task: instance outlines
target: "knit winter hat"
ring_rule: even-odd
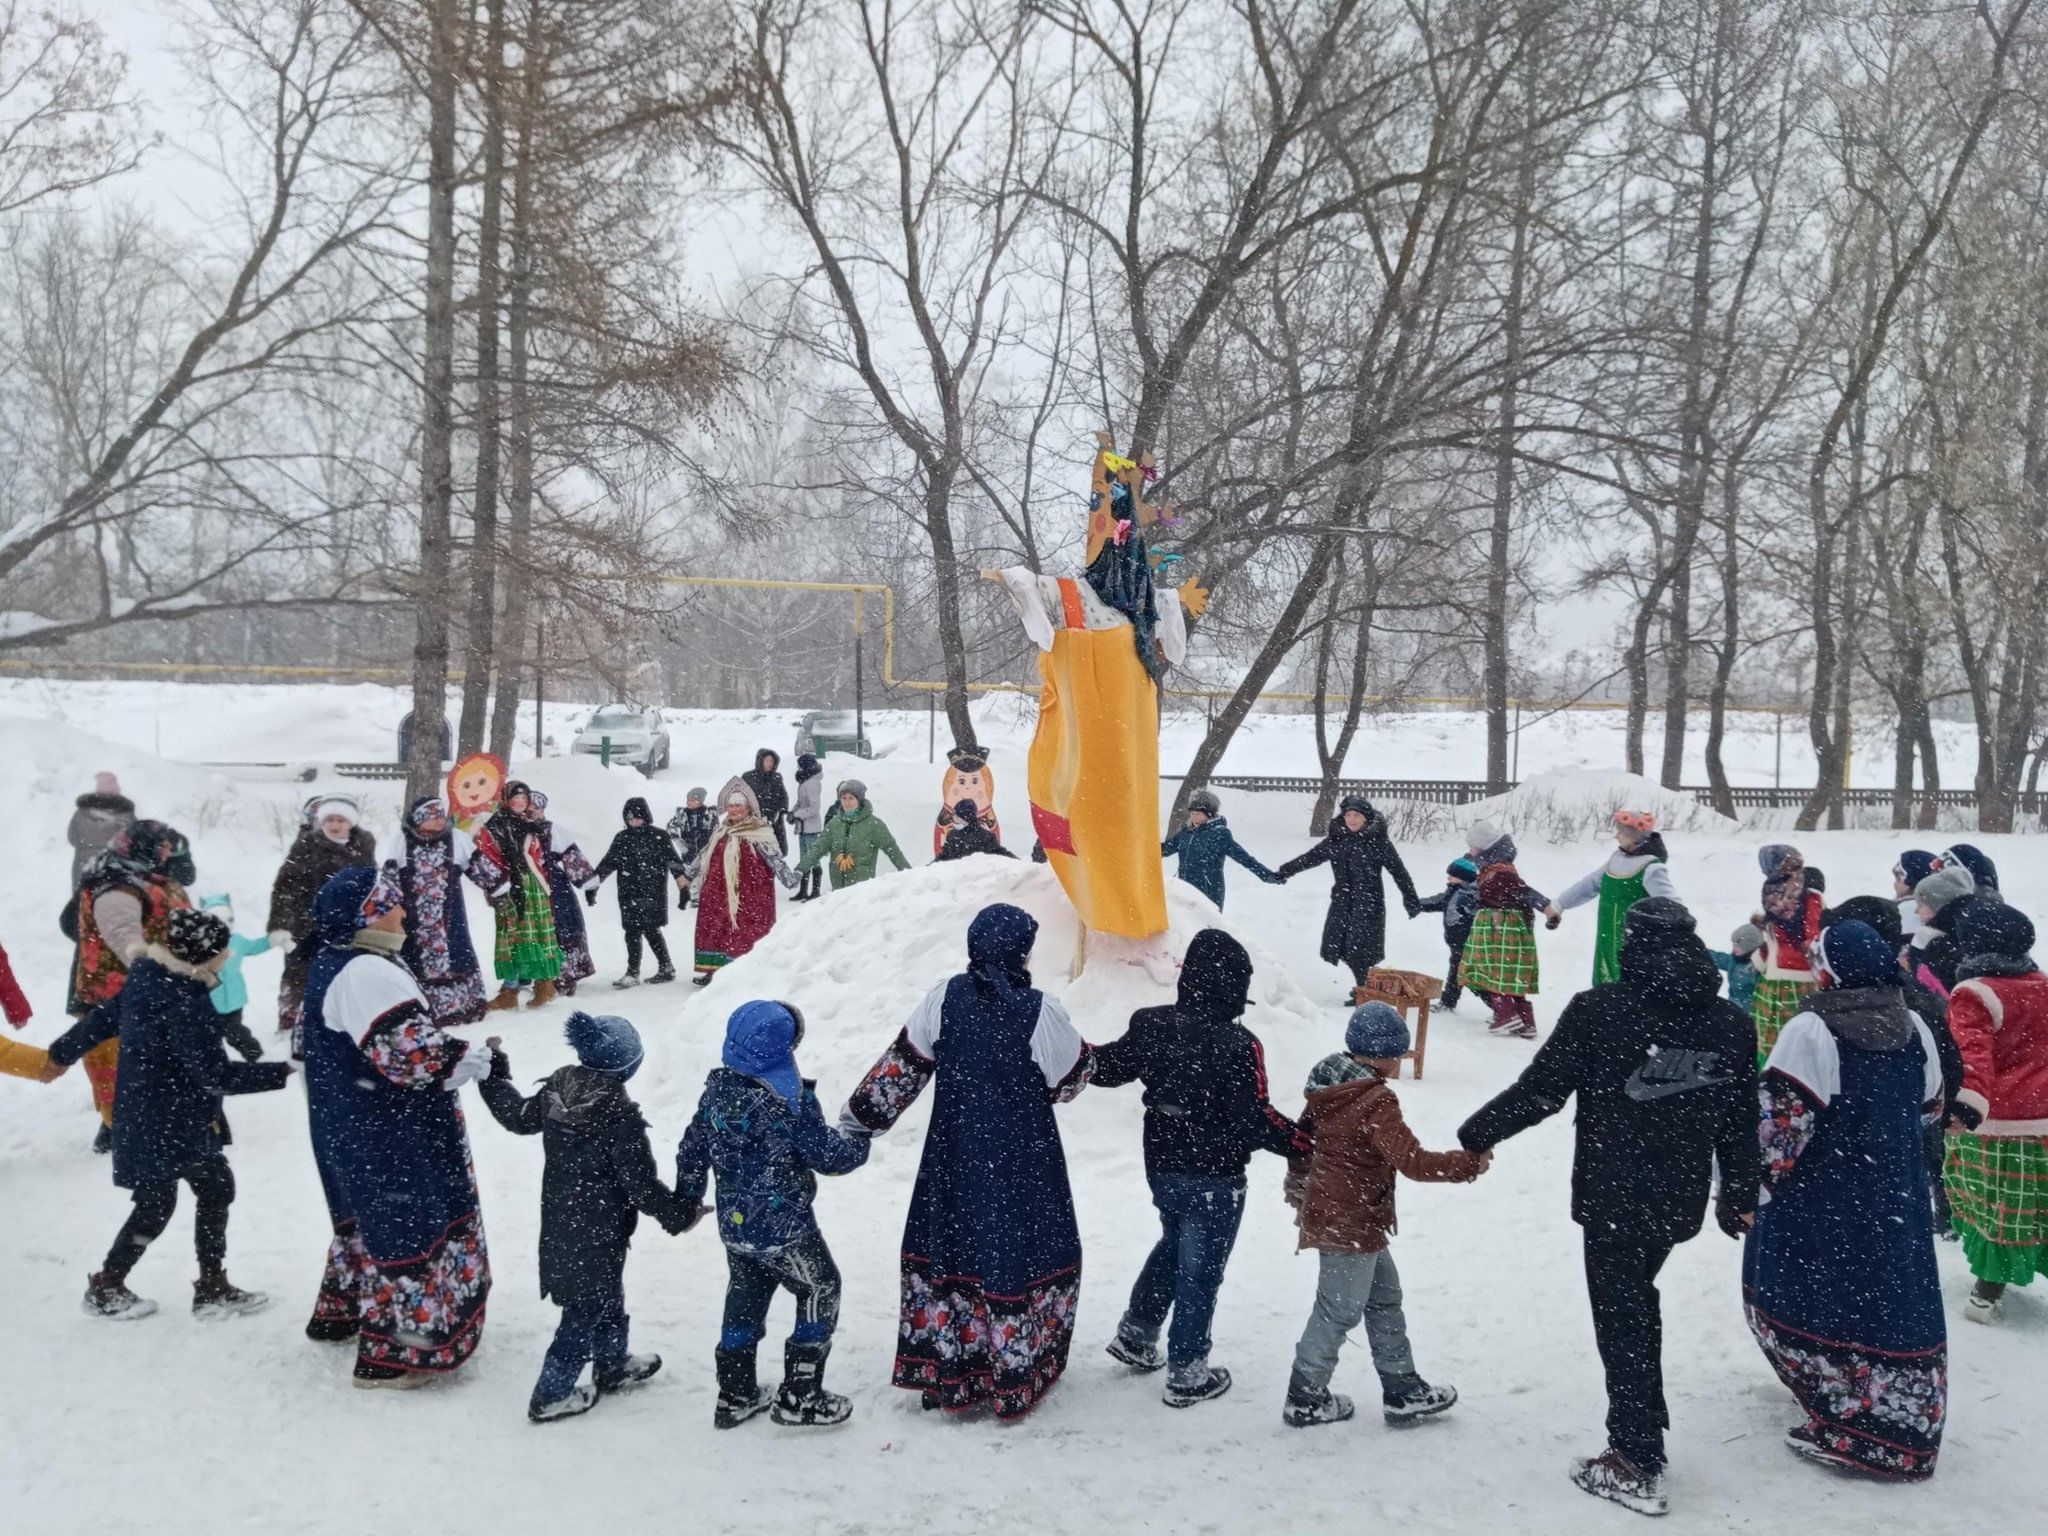
[[[1930,851],[1910,848],[1903,853],[1894,868],[1894,873],[1910,890],[1935,869],[1938,857]]]
[[[1339,815],[1345,812],[1356,811],[1369,818],[1375,814],[1375,809],[1369,799],[1360,794],[1346,794],[1339,802]]]
[[[112,771],[99,771],[94,774],[94,793],[102,796],[113,797],[120,797],[122,793],[117,776]]]
[[[1851,921],[1868,924],[1895,952],[1903,942],[1902,918],[1896,903],[1874,896],[1851,897],[1823,914],[1822,925],[1824,929]]]
[[[1481,819],[1472,824],[1467,834],[1469,846],[1475,849],[1484,850],[1501,841],[1506,835],[1504,829],[1490,819]]]
[[[1692,913],[1680,901],[1665,897],[1646,897],[1632,904],[1624,918],[1624,936],[1655,931],[1663,933],[1696,933],[1697,923]]]
[[[796,1014],[787,1004],[768,1000],[755,1000],[744,1003],[729,1016],[722,1056],[725,1068],[765,1084],[792,1108],[801,1102],[803,1087],[793,1055],[800,1029]]]
[[[862,804],[866,804],[868,791],[864,782],[856,779],[848,779],[840,782],[834,794],[840,797],[850,793]]]
[[[1979,849],[1970,844],[1957,844],[1943,851],[1938,860],[1938,866],[1944,869],[1958,865],[1969,870],[1979,890],[1997,890],[1999,886],[1998,872],[1995,863]]]
[[[226,948],[229,940],[228,926],[212,914],[197,909],[181,908],[171,911],[166,922],[166,948],[179,961],[192,966],[203,966]]]
[[[1768,844],[1758,850],[1758,861],[1762,872],[1767,879],[1775,879],[1785,872],[1788,867],[1797,864],[1803,867],[1803,857],[1797,848],[1787,844]]]
[[[1751,923],[1744,923],[1735,928],[1731,935],[1731,951],[1738,956],[1747,956],[1763,946],[1766,937],[1761,928]]]
[[[1408,1024],[1393,1006],[1383,1001],[1370,1001],[1355,1009],[1346,1027],[1345,1050],[1351,1056],[1372,1059],[1399,1058],[1413,1047]]]
[[[1447,876],[1468,883],[1476,882],[1479,872],[1475,863],[1469,857],[1460,857],[1451,861],[1446,869]]]
[[[645,1056],[640,1036],[634,1026],[622,1017],[593,1015],[579,1010],[571,1014],[565,1025],[565,1038],[584,1066],[611,1074],[624,1080],[632,1078]]]
[[[1974,893],[1977,885],[1969,870],[1959,865],[1945,865],[1917,883],[1914,889],[1915,900],[1930,912],[1938,914],[1953,901]]]
[[[1981,955],[1994,955],[2016,959],[2030,959],[2036,935],[2033,923],[2015,907],[1985,902],[1972,904],[1962,915],[1956,936],[1966,960]]]
[[[686,792],[686,802],[693,801],[700,803],[704,802],[707,797],[708,791],[702,786],[690,787]]]
[[[1212,817],[1220,813],[1220,799],[1212,790],[1202,789],[1189,796],[1188,807],[1189,812],[1200,811]]]
[[[355,802],[345,797],[332,796],[322,798],[314,808],[312,819],[316,824],[331,817],[338,817],[347,821],[352,828],[360,821],[360,810]]]
[[[1896,949],[1885,941],[1873,927],[1860,921],[1849,920],[1838,923],[1824,930],[1818,943],[1817,956],[1820,967],[1835,987],[1850,988],[1898,985],[1902,980]]]

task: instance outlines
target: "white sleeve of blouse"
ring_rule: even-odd
[[[1188,637],[1185,616],[1177,590],[1170,588],[1160,588],[1155,593],[1158,618],[1157,637],[1162,651],[1171,664],[1180,665],[1186,657]]]
[[[926,994],[906,1025],[906,1033],[912,1047],[927,1060],[934,1059],[936,1043],[941,1032],[943,1005],[949,983],[943,982]]]
[[[1801,1012],[1785,1024],[1765,1064],[1765,1071],[1778,1071],[1796,1081],[1810,1093],[1819,1106],[1826,1106],[1840,1091],[1840,1052],[1833,1036],[1819,1016],[1810,1012]],[[1939,1074],[1936,1068],[1937,1093]]]
[[[326,994],[322,1009],[323,1026],[340,1032],[360,1045],[386,1015],[410,1002],[425,1008],[427,1002],[413,977],[404,967],[374,955],[363,955],[350,960],[335,976]]]
[[[1003,568],[997,573],[1028,637],[1042,651],[1049,652],[1053,647],[1054,631],[1042,594],[1039,577],[1027,568],[1017,566]]]
[[[1041,1009],[1032,1037],[1031,1047],[1032,1055],[1049,1087],[1057,1087],[1073,1069],[1085,1046],[1063,1006],[1050,996],[1042,994]]]

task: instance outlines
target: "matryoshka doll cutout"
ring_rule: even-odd
[[[458,827],[467,831],[490,816],[496,808],[506,776],[506,766],[500,758],[491,753],[474,753],[456,762],[448,774],[446,797],[451,818]]]
[[[934,832],[934,854],[941,852],[946,834],[953,824],[954,807],[962,800],[971,801],[976,806],[980,823],[1000,841],[1000,830],[993,803],[993,774],[983,750],[974,746],[953,748],[948,751],[948,765],[942,780],[941,802]]]

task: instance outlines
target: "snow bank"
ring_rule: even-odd
[[[1507,793],[1453,809],[1447,815],[1420,818],[1433,824],[1416,826],[1417,812],[1439,811],[1444,808],[1413,808],[1400,830],[1409,835],[1425,835],[1441,830],[1462,834],[1477,820],[1493,820],[1524,844],[1536,840],[1563,842],[1606,836],[1616,810],[1651,811],[1661,831],[1691,834],[1726,834],[1741,831],[1739,822],[1721,815],[1689,793],[1667,788],[1631,772],[1560,766],[1532,776]]]

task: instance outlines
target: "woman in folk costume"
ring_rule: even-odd
[[[761,815],[754,793],[738,776],[728,781],[720,796],[723,815],[691,872],[696,912],[694,985],[705,986],[722,967],[748,953],[773,928],[777,907],[774,887],[777,881],[794,891],[798,878],[783,858],[772,827]]]
[[[1921,1128],[1940,1114],[1943,1091],[1938,1049],[1927,1025],[1904,1005],[1895,950],[1868,924],[1845,920],[1827,928],[1815,950],[1821,985],[1777,1035],[1759,1082],[1764,1185],[1742,1263],[1746,1315],[1765,1357],[1808,1415],[1785,1435],[1789,1450],[1829,1466],[1891,1480],[1919,1481],[1935,1471],[1946,1409],[1946,1337]]]
[[[1086,929],[1152,942],[1138,953],[1150,970],[1166,959],[1159,937],[1167,927],[1164,878],[1158,852],[1158,681],[1166,663],[1183,660],[1187,639],[1180,592],[1155,586],[1142,529],[1161,515],[1140,499],[1149,466],[1110,453],[1105,437],[1094,466],[1084,579],[1049,578],[1020,567],[982,573],[1002,583],[1040,657],[1041,690],[1038,726],[1028,758],[1028,784],[1035,835]],[[1200,612],[1200,588],[1191,586],[1190,612]]]
[[[1054,1106],[1077,1095],[1092,1072],[1093,1056],[1058,1003],[1032,988],[1028,964],[1038,924],[1019,908],[998,904],[982,909],[968,929],[968,969],[929,992],[896,1040],[854,1092],[845,1116],[870,1134],[888,1130],[935,1077],[936,1095],[902,1240],[899,1344],[892,1378],[898,1387],[921,1390],[925,1407],[963,1410],[990,1403],[999,1419],[1020,1418],[1040,1400],[1065,1369],[1078,1300],[1081,1248]]]
[[[496,916],[494,967],[501,989],[487,1006],[491,1012],[517,1007],[522,987],[533,986],[531,1006],[541,1007],[555,998],[562,962],[549,883],[544,821],[536,828],[530,787],[521,781],[507,781],[500,805],[476,835],[471,874],[484,886]]]
[[[583,908],[588,903],[579,899],[579,892],[594,896],[598,884],[595,869],[581,849],[574,833],[545,817],[549,798],[538,790],[530,792],[531,824],[545,847],[544,859],[551,908],[561,960],[555,988],[563,996],[574,996],[577,984],[595,973]]]
[[[416,799],[406,815],[402,836],[404,858],[398,872],[406,919],[403,958],[419,983],[435,1023],[444,1027],[477,1022],[486,1012],[485,992],[464,906],[461,881],[467,877],[488,891],[490,879],[474,861],[474,846],[469,837],[452,824],[445,801],[432,795]]]
[[[354,1384],[364,1388],[416,1386],[460,1367],[479,1342],[491,1278],[464,1118],[455,1090],[488,1074],[490,1052],[444,1033],[433,1021],[425,995],[402,959],[405,914],[395,873],[362,867],[336,874],[316,897],[316,951],[308,974],[301,1032],[312,1143],[335,1234],[308,1336],[323,1341],[357,1340]]]
[[[1804,856],[1791,845],[1773,844],[1760,849],[1758,859],[1765,878],[1762,890],[1762,912],[1753,919],[1765,934],[1765,943],[1758,957],[1762,974],[1750,1008],[1757,1030],[1759,1066],[1766,1060],[1785,1022],[1798,1013],[1816,986],[1807,948],[1820,934],[1824,909],[1824,896],[1808,887]]]
[[[118,995],[126,981],[130,964],[150,946],[167,942],[169,914],[194,906],[187,888],[197,875],[188,842],[175,829],[154,820],[139,820],[121,829],[86,869],[72,907],[69,934],[77,945],[67,1010],[79,1019]],[[82,1059],[101,1124],[93,1149],[102,1153],[110,1151],[119,1055],[118,1038],[95,1045]]]
[[[1978,1323],[1992,1322],[2010,1286],[2024,1286],[2048,1269],[2048,982],[2031,955],[2036,935],[2031,921],[2013,907],[1995,904],[1978,906],[1964,914],[1957,933],[1966,953],[1949,1003],[1948,1022],[1964,1060],[1964,1080],[1952,1106],[1945,1179],[1954,1225],[1976,1282],[1966,1302],[1965,1318]]]
[[[1599,869],[1571,885],[1550,904],[1546,915],[1556,919],[1564,912],[1598,899],[1596,942],[1592,983],[1597,986],[1620,979],[1619,953],[1626,913],[1644,896],[1681,900],[1668,868],[1669,855],[1652,813],[1622,809],[1613,813],[1616,849]]]
[[[1493,822],[1483,820],[1474,824],[1468,835],[1471,862],[1479,869],[1472,927],[1461,955],[1459,978],[1462,986],[1489,997],[1492,1014],[1491,1035],[1527,1040],[1538,1037],[1532,1002],[1540,983],[1540,963],[1531,917],[1549,908],[1550,900],[1523,880],[1515,864],[1519,852],[1512,838]],[[1549,916],[1547,926],[1555,929],[1559,919]]]
[[[265,930],[290,933],[295,947],[287,954],[280,983],[277,1028],[288,1033],[296,1024],[312,949],[314,900],[328,878],[345,868],[376,864],[376,839],[361,823],[360,806],[347,796],[320,795],[305,803],[301,827],[274,878]]]

